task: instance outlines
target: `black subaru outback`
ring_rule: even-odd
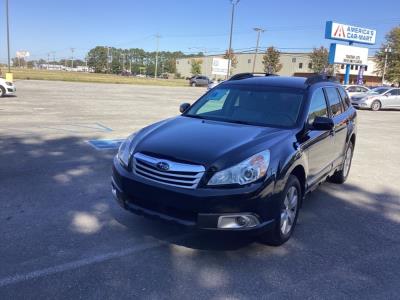
[[[268,244],[279,245],[287,241],[294,230],[301,205],[305,195],[326,179],[338,183],[343,183],[349,174],[356,137],[356,112],[341,85],[327,76],[317,75],[311,78],[285,77],[245,73],[236,75],[212,89],[191,105],[186,103],[180,106],[181,115],[150,125],[129,136],[121,146],[113,164],[112,191],[119,204],[124,208],[138,214],[201,229],[227,231],[250,231],[257,234]]]

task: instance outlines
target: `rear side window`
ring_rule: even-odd
[[[312,124],[316,117],[328,117],[327,106],[324,93],[323,92],[322,88],[314,92],[311,99],[310,103],[310,107],[308,117],[308,124]]]
[[[343,103],[343,104],[346,110],[349,106],[350,108],[351,103],[348,95],[343,88],[339,87],[338,86],[338,90],[342,99]]]
[[[337,91],[335,87],[327,87],[329,88],[325,88],[325,89],[328,99],[330,106],[330,107],[332,114],[333,117],[339,115],[343,112],[343,109],[341,104],[341,100]]]

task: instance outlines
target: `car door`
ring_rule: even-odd
[[[383,95],[382,104],[383,107],[400,107],[400,89],[391,89]]]
[[[317,182],[331,170],[332,160],[333,162],[332,148],[334,145],[333,131],[318,131],[312,129],[312,123],[316,117],[329,117],[328,108],[324,92],[322,88],[315,90],[311,97],[309,110],[307,120],[307,127],[309,128],[306,139],[302,144],[304,150],[307,156],[308,164],[307,184],[310,186]]]
[[[329,109],[331,114],[331,118],[333,119],[334,123],[334,146],[332,150],[335,164],[339,161],[341,162],[344,153],[346,142],[347,134],[348,116],[344,113],[344,109],[339,92],[335,86],[324,88],[329,105]]]

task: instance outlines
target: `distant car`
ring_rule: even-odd
[[[366,93],[371,90],[370,89],[364,86],[360,85],[346,85],[342,86],[344,87],[346,91],[349,95],[351,97],[357,94],[364,93]]]
[[[351,97],[351,101],[352,105],[356,108],[367,108],[376,111],[380,110],[382,108],[400,108],[400,88],[384,87],[377,87],[364,94],[356,95]]]
[[[223,80],[219,80],[215,81],[210,81],[210,83],[208,85],[207,89],[209,90],[215,87],[221,83],[225,81]]]
[[[2,97],[6,95],[12,95],[16,92],[16,88],[14,84],[13,83],[2,78],[0,78],[0,97]]]
[[[201,86],[208,86],[209,82],[210,84],[210,79],[208,77],[201,75],[198,75],[191,77],[189,81],[189,84],[194,87]]]

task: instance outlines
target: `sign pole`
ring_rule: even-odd
[[[349,84],[350,74],[350,64],[348,64],[347,63],[345,72],[344,83],[345,85]],[[352,44],[353,46],[353,42],[349,42],[350,47]]]

